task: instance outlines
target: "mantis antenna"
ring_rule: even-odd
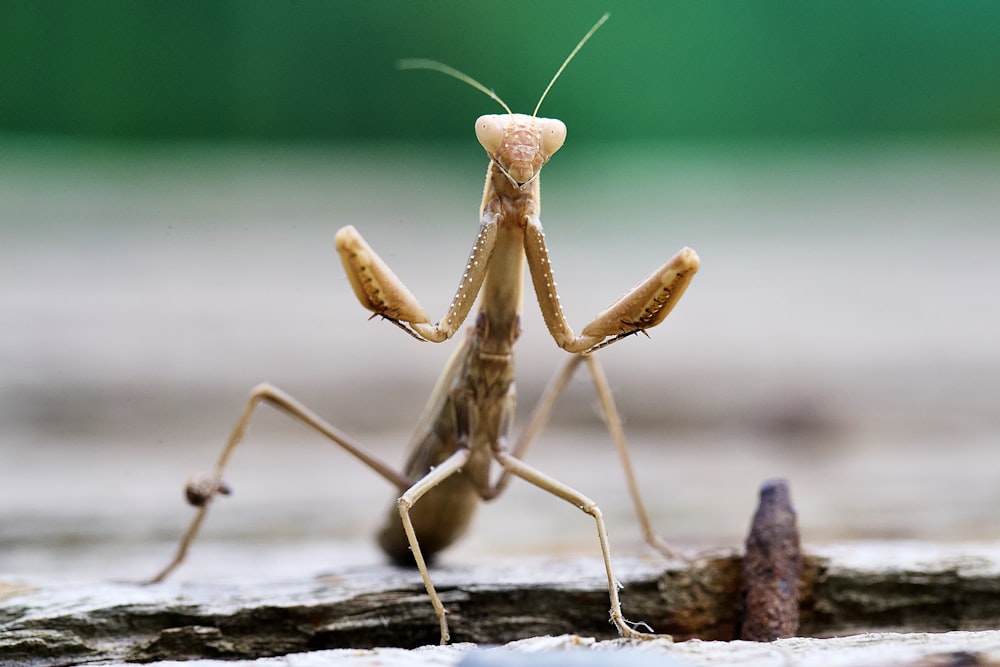
[[[578,43],[559,68],[543,92],[531,116],[537,117],[537,113],[548,92],[570,62],[593,35],[610,17],[610,13],[606,12],[590,29]]]
[[[487,88],[482,84],[476,80],[460,71],[438,61],[427,59],[402,59],[397,62],[397,67],[404,70],[415,69],[423,69],[437,71],[446,75],[457,79],[482,92],[500,104],[509,115],[513,113],[506,103],[492,90]]]
[[[468,75],[458,70],[438,61],[427,59],[402,59],[397,62],[397,67],[404,70],[421,69],[436,71],[461,81],[480,91],[495,101],[509,114],[513,113],[510,108],[496,93]],[[610,17],[610,13],[605,13],[589,30],[577,44],[558,69],[544,90],[531,116],[537,117],[538,110],[551,88],[564,70],[585,44],[593,35]]]

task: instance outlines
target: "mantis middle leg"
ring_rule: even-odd
[[[527,464],[508,453],[498,449],[495,453],[495,458],[507,471],[568,502],[593,518],[595,523],[606,572],[611,607],[610,612],[611,622],[615,625],[622,637],[628,638],[637,637],[650,637],[650,634],[637,631],[623,616],[618,593],[619,583],[615,577],[611,559],[609,541],[601,510],[595,502],[583,494]]]
[[[599,401],[606,426],[617,451],[644,541],[669,559],[681,557],[654,530],[636,479],[619,413],[604,371],[596,355],[585,355],[575,354],[570,356],[549,382],[510,453],[515,459],[523,459],[532,443],[547,423],[556,400],[566,387],[581,363],[586,364]],[[487,499],[496,498],[509,484],[511,471],[506,469],[487,495]]]

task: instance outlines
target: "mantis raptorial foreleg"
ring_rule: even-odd
[[[353,226],[345,226],[336,234],[336,246],[354,292],[363,307],[393,322],[419,340],[441,342],[451,337],[462,324],[472,307],[486,276],[486,270],[496,243],[497,227],[495,216],[485,215],[458,288],[446,314],[438,324],[432,324],[421,305],[404,284],[370,246]]]
[[[527,220],[524,239],[524,249],[536,296],[546,325],[558,345],[569,352],[588,353],[628,336],[659,324],[671,311],[685,291],[699,264],[698,256],[689,248],[684,248],[666,263],[626,293],[584,327],[580,336],[575,335],[562,311],[540,221],[533,216]]]
[[[584,327],[580,336],[576,335],[563,314],[541,225],[536,217],[525,220],[524,249],[535,292],[547,327],[558,345],[569,352],[588,353],[625,337],[655,326],[664,320],[682,296],[699,264],[698,256],[690,248],[685,248],[621,297]],[[468,314],[484,281],[489,260],[496,243],[497,223],[487,210],[458,288],[445,317],[437,324],[432,324],[421,305],[404,284],[352,226],[343,227],[337,234],[336,244],[351,285],[361,305],[376,314],[392,321],[422,341],[441,342],[451,337]]]

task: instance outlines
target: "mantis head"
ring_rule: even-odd
[[[564,143],[567,131],[564,123],[557,119],[540,118],[523,114],[481,115],[475,126],[477,138],[494,163],[507,177],[514,186],[520,189],[532,182],[538,175],[542,167]]]
[[[455,78],[482,92],[498,103],[508,113],[483,115],[476,120],[475,129],[477,138],[496,166],[500,169],[515,188],[522,189],[534,181],[547,161],[564,143],[567,129],[564,123],[556,119],[538,118],[537,113],[542,103],[555,82],[569,63],[583,46],[610,16],[606,12],[590,29],[578,43],[556,72],[543,92],[531,115],[513,113],[508,105],[491,90],[467,75],[438,61],[422,59],[410,59],[398,61],[400,69],[430,69]]]

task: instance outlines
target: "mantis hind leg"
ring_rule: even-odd
[[[205,519],[214,496],[228,494],[229,490],[222,478],[226,466],[234,450],[243,439],[247,428],[258,406],[262,403],[267,403],[317,431],[350,453],[401,490],[411,487],[413,481],[379,459],[365,452],[361,446],[284,391],[267,383],[262,383],[253,389],[242,415],[230,435],[217,461],[213,472],[193,479],[186,486],[186,498],[197,510],[181,539],[174,557],[162,570],[144,583],[151,584],[161,582],[183,563]]]
[[[611,390],[601,365],[595,355],[586,355],[586,361],[601,407],[606,426],[617,451],[637,518],[639,522],[643,538],[649,545],[668,558],[683,558],[666,543],[654,530],[636,480],[620,415],[615,404]]]

